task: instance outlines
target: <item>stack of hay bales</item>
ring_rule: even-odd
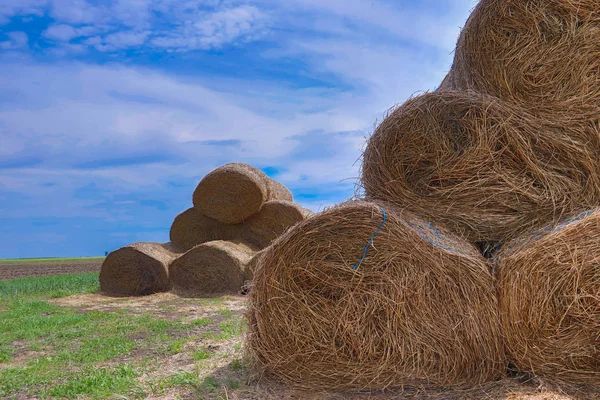
[[[143,295],[172,290],[181,295],[197,297],[239,292],[246,281],[252,279],[252,272],[260,251],[270,245],[272,241],[292,226],[309,216],[311,212],[294,203],[291,192],[280,183],[268,177],[261,171],[249,165],[240,163],[230,163],[216,169],[207,175],[198,185],[193,195],[193,206],[176,217],[170,231],[171,242],[165,245],[154,243],[136,243],[109,254],[102,266],[100,277],[101,288],[104,292],[121,295]]]
[[[364,154],[361,179],[367,202],[346,204],[327,211],[300,224],[275,241],[258,261],[250,299],[248,349],[255,366],[263,373],[302,387],[323,389],[376,388],[410,385],[472,386],[504,375],[509,361],[523,371],[577,383],[600,385],[600,215],[594,211],[600,203],[600,3],[589,0],[481,0],[461,33],[452,70],[435,92],[415,97],[389,113],[370,138]],[[474,245],[494,261],[484,259]],[[582,211],[586,217],[572,219]]]

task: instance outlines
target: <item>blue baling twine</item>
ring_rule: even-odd
[[[381,209],[383,216],[383,221],[381,225],[378,229],[371,237],[368,243],[364,248],[364,250],[363,257],[354,265],[353,269],[356,270],[362,263],[366,258],[367,256],[367,252],[369,248],[373,243],[374,239],[382,230],[387,220],[387,215],[384,209],[382,207]]]

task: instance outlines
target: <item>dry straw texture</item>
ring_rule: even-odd
[[[546,375],[573,383],[590,383],[600,386],[600,213],[596,212],[588,216],[583,215],[572,222],[524,236],[510,243],[498,256],[499,301],[503,327],[509,354],[516,366],[522,370],[541,375]]]
[[[267,177],[267,182],[268,200],[280,200],[292,202],[293,200],[293,196],[291,192],[284,185],[277,181],[273,179]]]
[[[262,249],[270,245],[272,241],[281,235],[292,226],[309,216],[313,213],[299,205],[288,201],[275,200],[265,203],[259,212],[247,220],[244,224],[244,231],[243,235],[244,239]]]
[[[231,240],[240,237],[242,229],[241,224],[226,224],[211,218],[207,217],[194,208],[190,208],[177,216],[172,224],[170,232],[170,241],[184,251],[186,251],[197,245],[211,241],[218,240]]]
[[[100,274],[100,285],[102,291],[110,294],[132,296],[147,295],[167,291],[171,289],[168,272],[169,266],[177,255],[173,246],[169,243],[165,244],[151,243],[135,243],[110,253],[103,262]]]
[[[273,243],[260,258],[251,290],[247,347],[258,371],[297,386],[314,389],[383,388],[393,386],[426,384],[468,386],[489,381],[501,375],[505,368],[504,350],[502,346],[493,277],[486,262],[472,246],[457,240],[408,215],[404,218],[386,206],[388,220],[368,251],[366,259],[354,271],[353,266],[361,259],[365,245],[382,224],[383,214],[378,204],[355,202],[333,208],[303,221]]]
[[[268,198],[267,177],[263,172],[249,165],[240,163],[229,163],[214,170],[204,177],[197,187],[193,195],[193,204],[202,214],[225,223],[232,224],[240,223],[257,212]]]
[[[227,224],[239,224],[260,210],[265,201],[278,200],[293,201],[292,193],[282,184],[270,178],[264,173],[255,167],[241,163],[228,163],[214,170],[204,177],[197,187],[193,195],[193,206],[204,215]]]
[[[597,116],[600,99],[600,70],[598,62],[600,58],[600,8],[597,0],[481,0],[473,12],[461,33],[456,50],[451,84],[456,88],[480,91],[521,105],[554,118],[561,112],[568,117],[573,113],[590,113]]]
[[[369,198],[393,202],[431,220],[437,221],[473,242],[486,241],[505,241],[532,227],[559,220],[563,215],[600,204],[600,137],[578,135],[566,125],[536,118],[521,108],[487,95],[466,91],[438,91],[413,98],[389,114],[371,137],[363,157],[362,183]]]
[[[244,284],[246,274],[245,270],[252,257],[256,253],[256,249],[240,242],[214,241],[196,246],[181,256],[172,263],[169,270],[174,292],[187,297],[195,297],[212,296],[224,294],[238,293]]]

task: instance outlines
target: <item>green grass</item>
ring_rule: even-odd
[[[87,261],[102,260],[106,257],[102,256],[93,256],[91,257],[82,257],[60,258],[27,258],[5,259],[0,259],[0,264],[17,263],[37,263],[60,262],[83,261]]]
[[[165,315],[168,319],[146,312],[133,312],[120,308],[111,312],[82,310],[52,304],[48,299],[84,293],[93,293],[99,290],[98,273],[82,273],[66,275],[21,278],[0,282],[0,364],[0,399],[16,395],[41,398],[147,398],[146,388],[153,393],[168,387],[194,387],[198,393],[212,392],[216,389],[210,380],[193,373],[180,373],[140,386],[138,379],[150,369],[157,367],[157,360],[185,351],[187,342],[204,339],[229,340],[243,334],[245,326],[242,318],[234,315],[229,309],[217,313],[227,319],[202,318],[190,321],[167,311]],[[185,356],[199,363],[211,357],[212,353],[203,345]],[[193,302],[200,307],[206,304],[222,306],[224,299],[202,299]],[[236,381],[214,382],[220,386],[237,388]],[[168,311],[170,305],[158,308]]]
[[[81,273],[77,274],[66,274],[53,276],[20,278],[0,281],[0,299],[32,297],[42,298],[45,297],[51,298],[62,297],[74,294],[93,293],[100,289],[99,284],[98,273]]]

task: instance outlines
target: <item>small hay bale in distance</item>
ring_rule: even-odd
[[[472,242],[504,242],[532,228],[556,221],[562,216],[600,204],[600,135],[576,137],[567,124],[556,124],[551,121],[536,118],[520,107],[493,97],[469,91],[438,91],[413,98],[390,113],[371,136],[363,157],[362,182],[367,198],[388,201],[447,227]]]
[[[272,180],[264,173],[258,169],[249,165],[241,163],[228,163],[214,170],[204,177],[197,187],[193,195],[193,204],[201,213],[209,217],[228,224],[236,224],[242,222],[260,210],[265,201],[280,199],[284,200],[291,199],[291,193],[281,184]]]
[[[573,383],[600,385],[600,211],[585,214],[554,227],[527,234],[509,243],[497,256],[498,279],[500,312],[507,350],[512,361],[520,370]]]
[[[227,224],[208,217],[201,213],[195,208],[190,208],[177,216],[172,224],[170,232],[170,240],[184,252],[200,244],[217,240],[231,240],[239,238],[241,234],[242,228],[241,224]]]
[[[365,202],[352,202],[325,211],[301,222],[267,248],[258,263],[250,293],[247,345],[250,357],[259,373],[296,386],[314,390],[378,389],[408,385],[471,386],[501,377],[506,367],[493,277],[487,263],[474,247],[430,226],[419,219],[385,206],[387,221],[369,249],[363,262],[354,269],[371,237],[382,226],[383,216],[379,205]]]
[[[293,202],[293,196],[289,189],[281,183],[276,180],[267,177],[267,182],[268,200],[279,200]]]
[[[169,270],[174,292],[185,297],[211,297],[217,295],[238,293],[244,284],[246,275],[246,268],[252,257],[256,253],[256,249],[240,242],[224,241],[213,241],[196,246],[175,260],[171,265]]]
[[[295,203],[287,201],[274,200],[265,203],[259,212],[248,219],[243,225],[243,236],[246,241],[255,245],[262,249],[268,246],[278,237],[295,224],[303,220],[312,214],[312,212]]]
[[[600,9],[597,0],[480,0],[461,32],[455,53],[452,83],[456,89],[470,89],[489,94],[543,113],[550,118],[555,118],[563,110],[568,117],[573,113],[589,112],[597,116],[597,106],[600,101],[600,69],[597,64],[600,57]]]
[[[109,294],[127,296],[140,296],[169,291],[171,287],[168,272],[169,266],[177,256],[176,249],[169,243],[165,244],[141,242],[132,244],[112,252],[105,259],[100,270],[100,285],[102,291]]]

